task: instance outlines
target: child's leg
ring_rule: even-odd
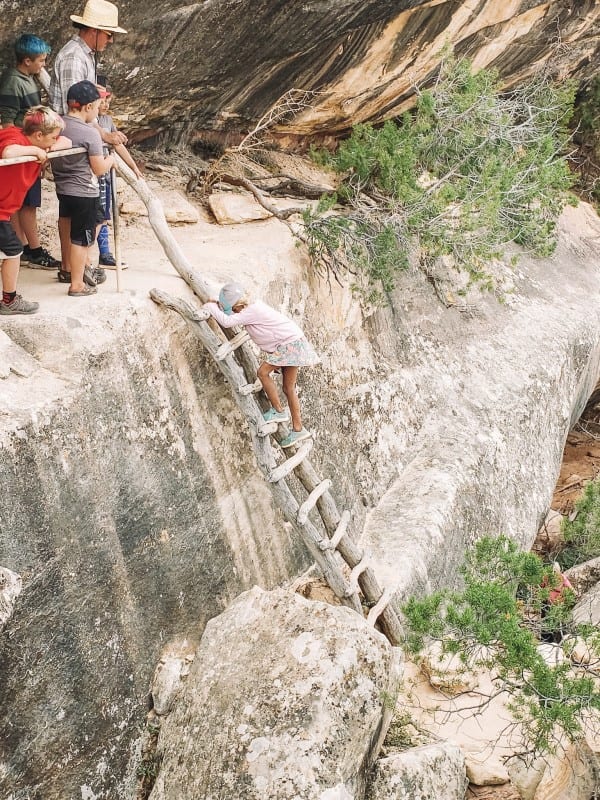
[[[280,412],[284,411],[281,403],[276,384],[269,374],[276,368],[266,362],[262,362],[259,367],[257,374],[257,376],[261,382],[264,390],[273,408]]]
[[[293,430],[298,432],[302,430],[302,422],[300,406],[296,390],[296,381],[299,367],[295,366],[282,366],[283,378],[283,391],[287,399],[292,421]]]
[[[23,205],[18,214],[19,223],[23,236],[21,240],[25,240],[31,250],[36,250],[41,246],[40,243],[37,225],[37,207],[29,205]]]
[[[80,292],[86,290],[86,285],[83,279],[84,271],[87,259],[88,247],[71,242],[69,256],[71,276],[71,281],[70,290]]]
[[[58,225],[61,251],[61,255],[62,271],[67,272],[71,272],[70,255],[70,250],[71,244],[70,239],[71,221],[70,217],[63,217],[59,217]]]
[[[1,268],[2,284],[3,293],[8,293],[12,294],[16,292],[20,261],[20,256],[15,256],[17,257],[5,258],[2,262]]]
[[[100,226],[97,236],[97,241],[100,255],[108,255],[110,251],[109,231],[106,222]]]

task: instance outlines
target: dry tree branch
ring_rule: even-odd
[[[257,148],[261,142],[261,138],[266,131],[276,125],[296,116],[309,107],[314,97],[322,93],[317,91],[296,89],[292,88],[283,94],[259,120],[254,127],[237,146],[231,148],[232,151],[243,152]]]

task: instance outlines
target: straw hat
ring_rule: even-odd
[[[71,15],[70,18],[73,22],[87,27],[110,32],[121,33],[126,33],[128,32],[118,26],[118,9],[116,5],[106,0],[87,0],[82,16],[76,15]]]

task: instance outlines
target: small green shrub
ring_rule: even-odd
[[[360,123],[328,161],[343,177],[336,196],[327,197],[319,208],[305,213],[306,238],[314,263],[322,265],[339,281],[349,273],[357,288],[373,300],[390,291],[400,271],[407,268],[411,249],[418,250],[420,262],[427,270],[443,256],[458,268],[467,270],[472,280],[494,286],[488,271],[490,261],[503,254],[508,244],[515,243],[542,257],[552,253],[556,244],[555,223],[566,201],[572,177],[563,154],[568,137],[567,125],[573,109],[574,87],[568,83],[557,86],[542,78],[508,95],[502,94],[495,72],[482,70],[473,74],[470,61],[448,59],[433,89],[420,93],[415,110],[379,127]]]
[[[532,619],[538,619],[543,631],[561,636],[568,632],[583,636],[597,660],[600,656],[600,638],[597,631],[573,626],[571,615],[574,599],[572,592],[566,592],[561,602],[549,604],[549,592],[558,585],[551,567],[532,554],[519,551],[515,544],[505,537],[483,539],[475,544],[463,568],[464,589],[459,592],[440,591],[421,599],[411,598],[403,609],[408,629],[407,649],[415,655],[430,641],[438,641],[444,653],[456,653],[468,667],[493,668],[499,688],[508,691],[511,698],[509,707],[526,737],[533,753],[551,752],[562,734],[575,741],[581,735],[589,709],[600,710],[600,691],[595,679],[594,668],[582,666],[575,672],[569,663],[551,667],[544,661],[538,649],[539,642],[532,630]]]
[[[563,531],[565,544],[560,554],[561,565],[566,568],[600,556],[600,481],[595,480],[587,484],[582,495],[575,505],[576,514],[573,519],[566,519],[563,524]]]

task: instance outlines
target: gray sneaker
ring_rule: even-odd
[[[95,281],[96,281],[97,286],[105,282],[107,278],[105,270],[99,267],[97,267],[92,269],[92,274]]]
[[[26,301],[21,295],[17,294],[11,303],[0,302],[0,315],[32,314],[38,311],[39,307],[39,303],[35,302]]]

